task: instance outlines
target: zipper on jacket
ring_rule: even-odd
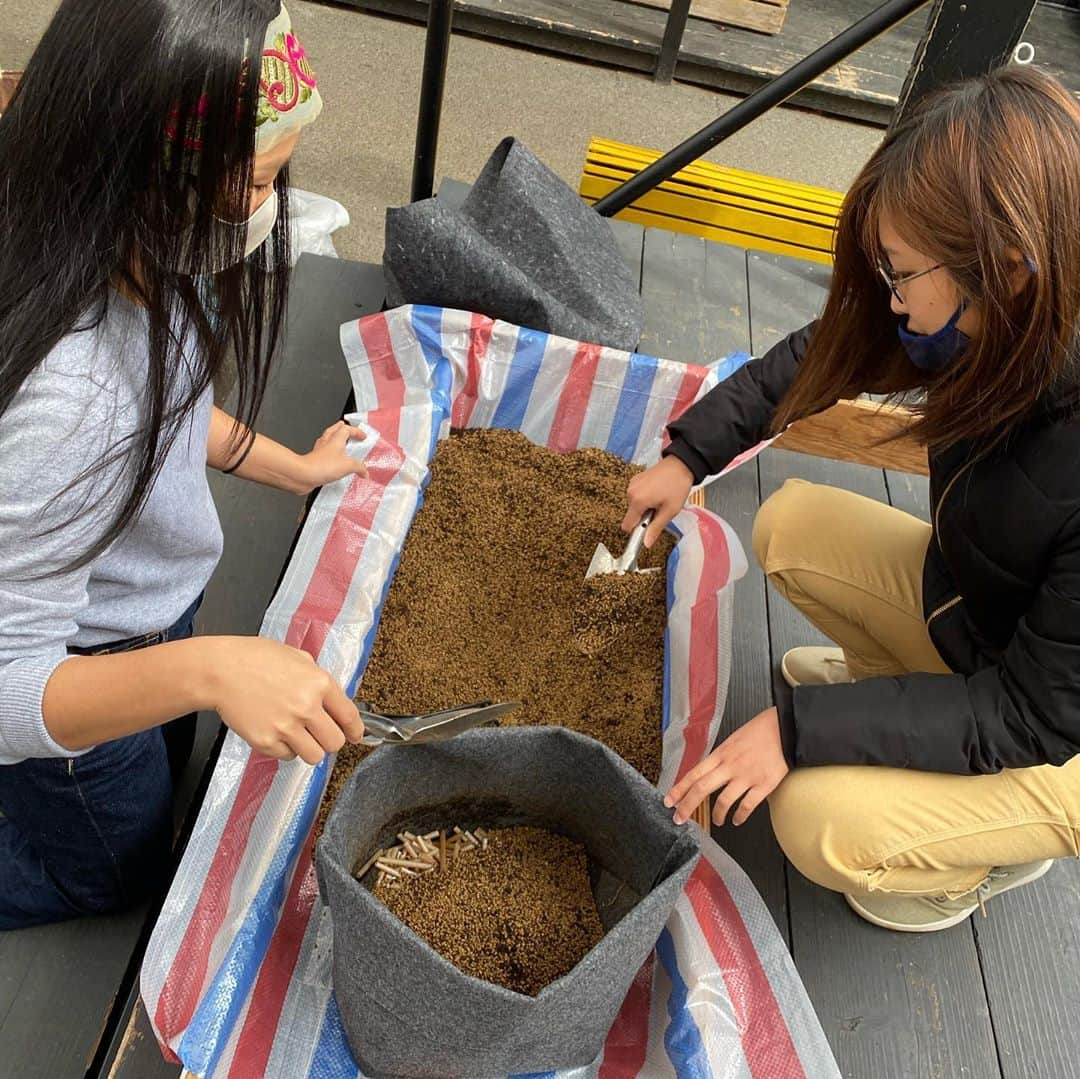
[[[958,594],[936,608],[929,616],[926,620],[926,624],[929,628],[930,623],[936,618],[959,603],[963,597]]]
[[[945,501],[952,488],[962,474],[976,463],[973,459],[967,462],[956,471],[944,490],[933,513],[933,524],[935,537],[939,550],[943,554],[943,550],[940,535],[940,514]]]

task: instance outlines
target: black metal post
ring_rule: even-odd
[[[930,0],[888,0],[833,39],[733,107],[720,117],[597,202],[594,207],[602,216],[612,216],[624,208],[765,112],[784,101],[831,67],[926,4]]]
[[[654,75],[655,81],[666,84],[672,82],[690,9],[691,0],[672,0]]]
[[[416,137],[411,199],[415,202],[432,197],[439,130],[452,23],[453,0],[430,0]]]
[[[1034,0],[935,0],[924,36],[917,49],[902,90],[892,124],[899,122],[914,102],[936,86],[989,72],[1008,60],[1019,42],[1035,6]]]

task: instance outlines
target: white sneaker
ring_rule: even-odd
[[[781,667],[782,676],[789,686],[839,684],[849,683],[853,681],[845,661],[843,650],[837,647],[803,646],[788,650],[782,658]]]
[[[985,881],[972,892],[954,899],[943,896],[910,896],[886,892],[873,892],[856,896],[844,894],[848,905],[863,919],[883,928],[905,932],[928,932],[946,929],[963,921],[979,908],[986,915],[985,904],[989,899],[1015,888],[1035,881],[1047,873],[1053,864],[1052,860],[992,868]]]

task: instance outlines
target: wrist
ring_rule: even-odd
[[[289,450],[288,468],[286,479],[288,485],[287,489],[292,493],[301,496],[307,496],[318,485],[313,476],[308,456]]]
[[[213,637],[194,637],[165,646],[175,649],[180,684],[187,706],[186,711],[217,711],[220,698],[220,682],[219,665],[217,661],[220,639]]]
[[[663,458],[664,462],[674,475],[682,481],[693,485],[695,481],[694,473],[688,465],[678,456],[673,453]]]

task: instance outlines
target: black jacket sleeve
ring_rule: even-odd
[[[1002,769],[1064,763],[1080,752],[1080,518],[1077,514],[1061,533],[1047,572],[999,662],[968,675],[911,674],[898,677],[869,679],[848,685],[798,687],[787,715],[788,728],[785,748],[792,764],[878,764],[957,774],[995,773]]]
[[[690,468],[698,484],[709,475],[719,472],[737,456],[766,438],[775,409],[794,379],[816,323],[812,323],[788,336],[758,359],[752,360],[708,393],[667,428],[672,440],[663,454],[676,456]]]

